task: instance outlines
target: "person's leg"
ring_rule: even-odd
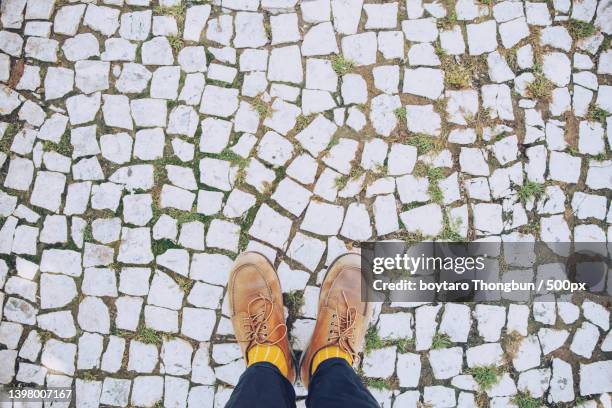
[[[324,360],[320,363],[311,379],[306,405],[310,408],[330,408],[337,407],[368,408],[379,407],[378,403],[346,360],[342,358],[332,358]]]
[[[281,373],[278,368],[270,363],[262,362],[251,365],[241,376],[225,408],[293,408],[296,406],[295,401],[295,392],[293,386]]]
[[[373,308],[367,299],[362,298],[361,289],[361,260],[358,254],[350,253],[339,257],[330,267],[322,283],[319,298],[317,319],[310,343],[302,356],[300,369],[302,382],[309,388],[308,407],[370,407],[379,406],[354,371],[352,366],[357,363],[365,342],[365,335]]]
[[[293,355],[288,341],[280,282],[272,265],[263,255],[253,252],[245,252],[237,258],[230,273],[228,287],[229,305],[235,337],[241,348],[247,369],[240,379],[232,395],[228,407],[295,407],[295,395],[292,385],[296,377]]]

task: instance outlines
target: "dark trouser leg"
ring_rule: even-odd
[[[295,408],[295,392],[292,385],[273,364],[263,362],[252,364],[242,375],[225,408]]]
[[[368,408],[379,407],[379,405],[350,365],[344,359],[338,358],[332,358],[322,362],[318,367],[311,380],[306,405],[310,408],[328,408],[337,407]]]

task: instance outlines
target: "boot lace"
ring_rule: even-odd
[[[285,338],[287,334],[287,327],[283,322],[270,329],[269,325],[269,321],[274,309],[274,302],[268,297],[260,294],[249,302],[247,308],[247,316],[242,318],[242,323],[245,335],[245,338],[237,341],[251,343],[255,345],[275,345]],[[271,335],[280,329],[284,333],[274,341],[270,341]]]
[[[355,307],[351,307],[348,301],[344,291],[341,292],[346,310],[342,314],[338,306],[336,306],[336,310],[332,315],[328,340],[329,343],[336,344],[345,352],[350,355],[354,362],[358,360],[358,354],[355,349],[354,342],[354,333],[357,311]]]

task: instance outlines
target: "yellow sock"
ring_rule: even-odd
[[[337,346],[328,346],[318,351],[315,355],[312,362],[311,375],[315,372],[320,363],[330,358],[342,358],[346,360],[352,366],[353,361],[350,355],[342,350]]]
[[[248,351],[248,366],[258,362],[267,362],[276,366],[285,377],[288,373],[288,366],[282,351],[277,345],[256,345],[249,350]]]

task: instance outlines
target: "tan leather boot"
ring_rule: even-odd
[[[372,305],[361,300],[361,269],[360,254],[348,253],[337,258],[330,267],[322,283],[320,292],[317,321],[309,345],[301,356],[300,367],[301,380],[306,388],[310,382],[312,362],[314,357],[318,351],[328,346],[338,346],[352,357],[354,366],[359,362],[359,354],[363,349],[365,337],[372,311]]]
[[[288,369],[287,379],[293,384],[296,377],[296,370],[293,355],[288,341],[287,330],[284,313],[282,293],[279,280],[272,264],[261,254],[254,252],[246,252],[238,256],[230,273],[228,288],[231,317],[236,338],[241,347],[246,362],[248,365],[248,351],[256,345],[277,345],[283,352]]]

